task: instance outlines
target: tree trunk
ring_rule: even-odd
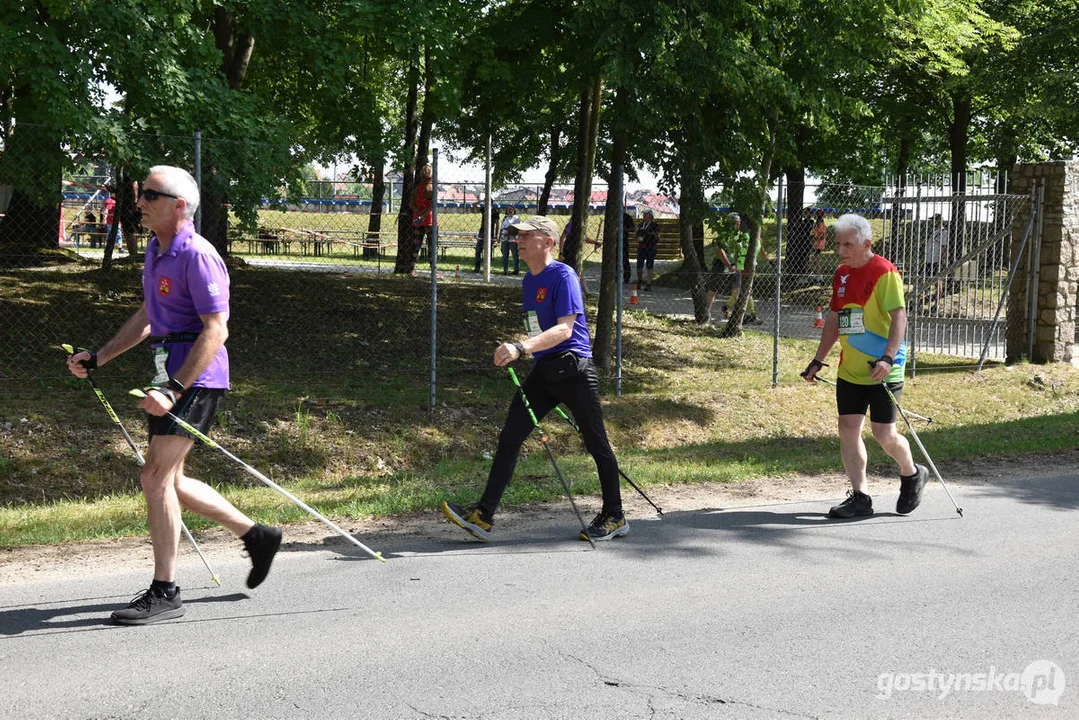
[[[809,259],[811,251],[811,228],[804,220],[803,214],[805,186],[805,169],[800,160],[797,166],[786,168],[784,172],[787,179],[788,192],[786,206],[786,215],[789,219],[786,249],[785,273],[792,278],[802,278],[809,273]]]
[[[431,59],[430,44],[426,44],[424,50],[424,76],[423,103],[415,164],[416,171],[429,163],[430,151],[430,141],[434,117],[434,104],[431,100],[431,94],[434,80]]]
[[[385,196],[385,169],[384,162],[380,159],[373,164],[372,190],[371,205],[366,239],[366,243],[381,243],[380,239],[381,233],[382,208]],[[380,249],[365,246],[363,250],[363,258],[378,257]]]
[[[619,199],[622,195],[621,169],[625,161],[628,136],[627,130],[621,129],[612,138],[611,165],[612,176],[609,184],[605,211],[598,313],[595,324],[595,337],[593,343],[593,355],[597,366],[606,369],[610,369],[614,337],[614,314],[618,285],[621,281],[622,269],[618,263],[618,237],[622,224]],[[620,107],[625,92],[620,88],[615,107]]]
[[[120,175],[120,183],[116,195],[117,201],[116,212],[120,220],[123,239],[129,254],[129,260],[136,261],[140,259],[138,243],[140,229],[140,212],[137,207],[137,195],[133,184],[134,180],[130,174],[130,168],[125,166]]]
[[[952,94],[953,115],[948,134],[951,157],[951,166],[952,186],[954,199],[951,204],[951,221],[949,225],[950,235],[946,258],[949,264],[965,252],[965,220],[966,204],[964,199],[966,184],[967,148],[972,109],[971,97],[966,91],[960,90]],[[953,281],[949,281],[949,286],[946,290],[950,290]]]
[[[42,126],[23,125],[14,127],[5,140],[4,152],[0,154],[0,176],[12,186],[10,202],[4,219],[0,224],[0,243],[4,248],[3,264],[11,266],[37,263],[34,259],[39,249],[57,247],[62,212],[58,194],[63,175],[63,156],[60,133]]]
[[[249,31],[238,32],[235,17],[229,9],[219,5],[214,8],[213,32],[216,47],[222,54],[221,70],[231,91],[242,90],[252,54],[255,38]],[[200,234],[213,244],[222,258],[228,258],[230,249],[228,235],[228,211],[225,206],[228,200],[227,191],[231,178],[219,175],[214,169],[215,165],[204,156],[202,164],[203,170],[200,209],[201,226]]]
[[[703,265],[699,260],[695,247],[694,227],[704,219],[705,201],[700,172],[697,166],[696,150],[688,141],[683,149],[685,156],[680,170],[679,229],[680,243],[684,259],[681,270],[692,282],[691,296],[693,303],[695,321],[699,324],[709,323],[709,312]]]
[[[766,146],[762,156],[757,179],[758,201],[752,212],[750,227],[750,238],[742,281],[742,286],[737,299],[729,310],[730,314],[729,319],[721,331],[721,337],[731,337],[741,333],[745,307],[752,294],[755,276],[756,262],[759,252],[763,219],[768,207],[768,192],[770,188],[771,167],[774,159],[776,142],[776,128],[778,124],[778,112],[770,120],[771,143]]]
[[[222,53],[222,69],[231,90],[238,90],[242,88],[253,50],[254,38],[248,31],[237,36],[235,19],[230,10],[218,4],[214,9],[213,32],[217,49]]]
[[[553,185],[557,177],[558,168],[561,162],[562,155],[561,140],[561,126],[557,124],[551,126],[549,154],[550,159],[548,168],[545,174],[544,183],[537,205],[537,214],[546,215]]]
[[[589,162],[589,144],[588,135],[591,127],[592,95],[590,88],[584,88],[580,94],[580,107],[578,121],[577,165],[574,189],[574,200],[571,219],[572,228],[563,248],[563,260],[579,271],[578,266],[581,260],[584,240],[587,236],[587,223],[591,190],[591,180],[592,168]]]
[[[904,198],[912,150],[912,141],[909,135],[903,134],[900,139],[897,156],[896,169],[896,183],[895,194],[897,198]],[[897,202],[892,205],[888,234],[882,245],[881,252],[885,257],[896,258],[895,248],[901,245],[901,240],[903,221],[902,204]]]
[[[951,158],[950,169],[953,182],[953,188],[957,194],[965,194],[966,181],[967,149],[969,137],[969,128],[971,120],[972,102],[969,94],[964,91],[957,91],[952,97],[953,114],[952,119],[948,132],[949,146]]]
[[[223,258],[229,257],[230,251],[230,245],[228,235],[228,218],[226,205],[229,200],[224,188],[227,181],[211,169],[208,173],[204,168],[202,185],[201,214],[201,225],[200,234],[209,241]]]
[[[414,251],[411,222],[411,204],[414,181],[415,146],[418,127],[417,107],[418,103],[419,73],[418,60],[416,56],[417,48],[413,48],[409,68],[409,88],[405,112],[405,135],[402,152],[402,190],[397,227],[397,249],[394,273],[407,273],[411,271]]]

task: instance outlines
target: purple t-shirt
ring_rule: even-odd
[[[229,312],[229,277],[223,260],[210,242],[194,232],[194,224],[189,223],[181,229],[165,252],[159,253],[160,246],[156,235],[148,243],[143,274],[143,291],[152,337],[160,337],[184,333],[198,334],[204,329],[200,315],[223,312]],[[228,354],[223,345],[208,367],[191,386],[226,389],[230,388]],[[168,343],[169,354],[166,366],[170,378],[178,371],[192,348],[194,340]]]
[[[549,354],[572,351],[584,357],[591,357],[590,338],[585,318],[585,312],[580,283],[575,272],[570,266],[558,261],[553,261],[537,275],[527,272],[522,281],[526,332],[533,336],[535,328],[529,328],[529,314],[534,311],[541,332],[555,325],[561,316],[576,315],[571,337],[554,347],[533,353],[537,359]]]

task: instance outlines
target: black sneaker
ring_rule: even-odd
[[[180,590],[177,586],[174,596],[170,597],[162,590],[153,586],[135,598],[127,607],[113,612],[110,617],[115,623],[127,625],[143,625],[180,617],[184,615],[185,611],[180,596]]]
[[[922,492],[929,476],[928,468],[916,463],[916,473],[911,476],[901,476],[901,490],[896,506],[896,512],[902,515],[907,515],[920,505]]]
[[[628,522],[624,515],[617,519],[605,512],[600,512],[593,520],[589,526],[579,534],[581,540],[603,541],[610,540],[627,534],[629,530]]]
[[[843,519],[862,516],[868,516],[873,515],[872,501],[869,495],[851,490],[848,491],[846,499],[838,505],[831,508],[828,513],[828,517],[832,518]]]
[[[251,560],[252,568],[247,579],[247,586],[253,589],[262,583],[268,575],[274,558],[279,548],[282,538],[282,530],[256,523],[242,538],[246,550]]]
[[[493,523],[484,519],[482,511],[476,505],[466,509],[454,503],[448,502],[443,502],[440,507],[443,514],[450,522],[464,529],[477,538],[486,541],[490,539]]]
[[[763,325],[763,320],[758,317],[759,316],[755,315],[751,315],[745,319],[745,324],[756,325]]]
[[[729,309],[728,304],[724,303],[721,308],[722,317],[726,320],[729,316]]]

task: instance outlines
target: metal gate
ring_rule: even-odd
[[[787,208],[787,196],[781,190],[779,199],[782,215],[783,272],[757,285],[766,325],[774,311],[780,336],[819,338],[820,308],[827,310],[832,272],[838,260],[834,255],[834,237],[831,231],[817,243],[814,228],[818,223],[829,228],[833,218],[847,212],[859,213],[871,221],[876,251],[895,264],[904,278],[907,300],[910,367],[915,372],[918,353],[978,359],[1004,360],[1006,352],[1006,307],[1011,243],[1023,240],[1022,228],[1015,228],[1015,218],[1030,210],[1031,196],[998,192],[1007,185],[994,174],[983,171],[968,173],[962,188],[946,176],[916,176],[884,186],[857,186],[828,183],[796,189],[795,195],[802,198],[802,208]]]
[[[955,187],[950,178],[915,178],[887,189],[882,201],[886,223],[881,253],[896,263],[907,283],[908,329],[912,368],[916,367],[918,352],[972,358],[1004,359],[1006,338],[1006,300],[1011,245],[1016,215],[1027,210],[1031,196],[996,192],[1007,185],[988,172],[969,173],[964,188]]]

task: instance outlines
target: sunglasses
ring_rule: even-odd
[[[148,202],[153,202],[161,197],[165,197],[175,199],[179,199],[179,196],[151,189],[144,189],[139,191],[138,199],[144,199]]]

